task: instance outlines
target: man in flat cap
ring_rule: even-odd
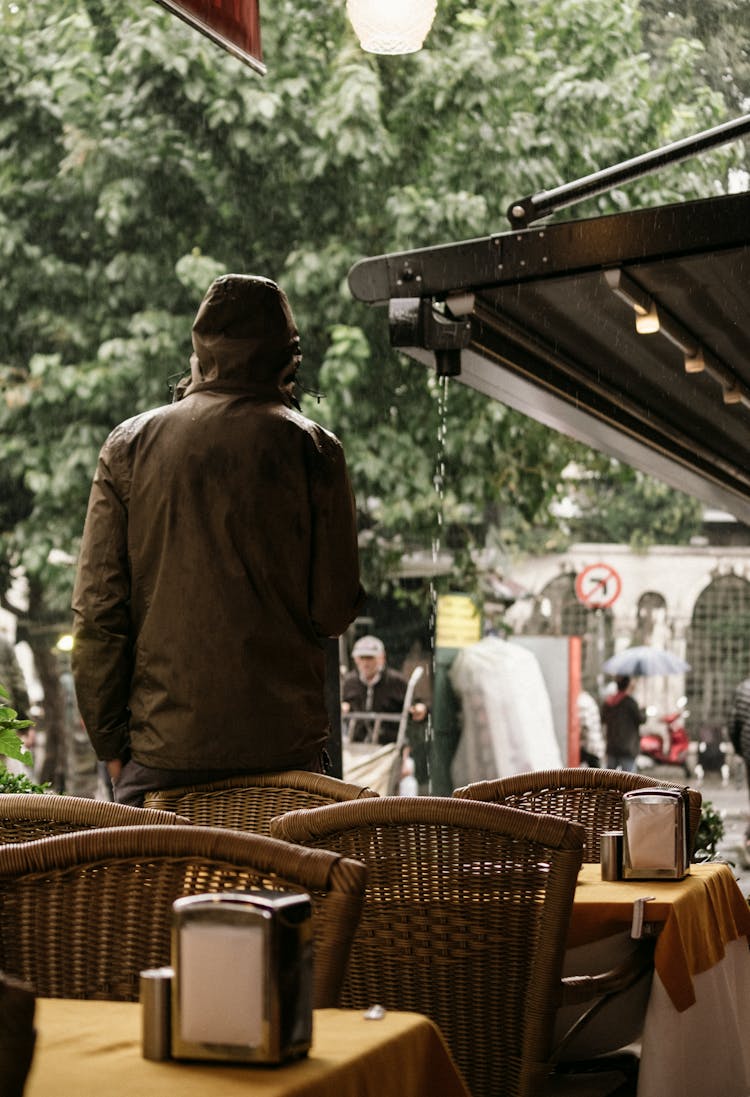
[[[98,757],[107,762],[117,801],[141,804],[146,791],[238,774],[296,768],[318,771],[329,730],[324,697],[324,641],[345,631],[361,605],[354,501],[342,447],[331,433],[302,415],[293,394],[300,357],[299,338],[287,297],[274,282],[260,277],[231,274],[210,285],[192,327],[191,380],[178,388],[175,402],[133,417],[112,430],[101,451],[90,497],[75,583],[73,669],[80,712]]]
[[[384,714],[401,714],[407,690],[407,681],[403,675],[387,666],[385,648],[380,638],[370,635],[359,637],[353,646],[352,656],[356,669],[347,673],[343,679],[341,693],[343,715],[352,712],[370,712]],[[396,721],[379,722],[373,719],[355,720],[349,730],[350,741],[361,741],[373,730],[375,740],[383,743],[395,741],[399,727]],[[427,706],[420,701],[411,706],[410,717],[418,722],[423,722],[427,715]]]

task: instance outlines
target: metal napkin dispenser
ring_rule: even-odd
[[[687,790],[675,789],[654,789],[644,788],[623,793],[623,862],[622,875],[624,879],[680,879],[689,873],[690,869],[687,834],[688,810]]]
[[[171,1055],[177,1058],[266,1063],[280,1063],[306,1054],[312,1042],[312,932],[311,903],[308,894],[263,891],[248,893],[207,894],[179,899],[173,905],[171,1027]]]

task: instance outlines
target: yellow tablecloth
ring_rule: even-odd
[[[359,1011],[327,1010],[315,1011],[313,1047],[307,1058],[281,1067],[229,1066],[210,1064],[147,1061],[141,1055],[141,1006],[130,1003],[40,999],[36,1014],[37,1046],[24,1097],[230,1097],[251,1092],[254,1097],[380,1097],[393,1094],[402,1097],[469,1097],[438,1029],[430,1020],[418,1014],[389,1012],[382,1021],[365,1020]]]
[[[600,865],[587,864],[582,867],[576,892],[569,939],[570,948],[616,933],[631,924],[634,900],[646,896],[655,896],[646,906],[646,918],[664,924],[657,941],[654,961],[655,967],[676,1009],[685,1010],[696,1001],[692,977],[708,970],[724,957],[726,944],[750,934],[750,907],[741,892],[728,865],[708,863],[691,866],[690,875],[680,881],[602,881]]]

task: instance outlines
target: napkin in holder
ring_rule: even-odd
[[[688,802],[687,791],[679,789],[658,789],[644,788],[623,793],[623,879],[680,879],[689,873],[689,862],[687,836]]]
[[[171,1023],[171,1053],[174,1058],[277,1064],[306,1054],[312,1042],[312,934],[311,903],[308,894],[263,891],[259,892],[208,894],[178,899],[173,905]]]

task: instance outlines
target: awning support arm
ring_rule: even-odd
[[[561,186],[526,197],[512,203],[506,212],[512,228],[523,228],[547,215],[608,190],[615,186],[629,182],[669,164],[681,161],[708,149],[731,141],[750,133],[750,113],[736,119],[687,138],[682,139]]]

